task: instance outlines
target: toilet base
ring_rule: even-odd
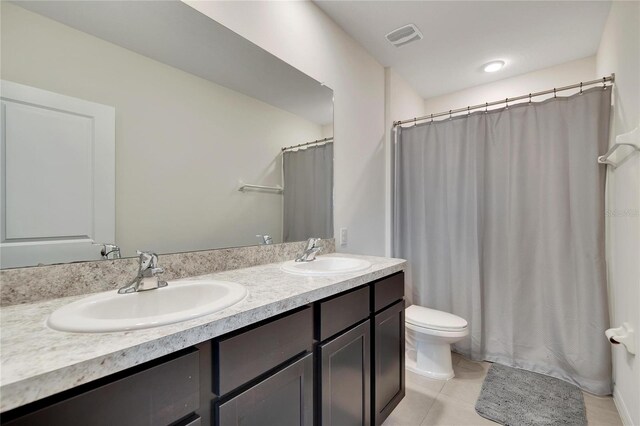
[[[446,345],[447,354],[441,354],[434,359],[426,360],[419,364],[416,360],[416,352],[411,350],[406,352],[405,362],[406,369],[412,372],[425,377],[437,380],[449,380],[455,377],[455,376],[452,366],[450,349],[450,345]],[[446,357],[445,355],[448,355],[448,362]]]

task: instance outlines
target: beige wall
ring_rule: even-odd
[[[538,91],[543,91],[557,87],[574,84],[583,81],[596,79],[596,58],[592,56],[510,78],[470,88],[425,100],[425,114],[437,113],[454,109],[463,108],[469,105],[475,105]],[[535,98],[537,101],[545,99],[545,96]],[[573,92],[562,92],[564,96]],[[499,105],[492,108],[500,108],[504,105]]]
[[[1,78],[8,80],[116,107],[116,241],[129,256],[138,248],[167,252],[244,245],[258,243],[255,234],[270,233],[277,242],[281,239],[282,198],[279,194],[241,193],[236,190],[239,178],[250,183],[272,185],[281,184],[280,147],[321,138],[322,128],[297,116],[63,25],[6,2],[2,2],[2,51]]]
[[[612,309],[612,326],[618,327],[624,322],[629,322],[636,332],[636,351],[640,345],[640,156],[637,152],[631,159],[615,170],[608,168],[607,185],[608,266]],[[616,74],[611,143],[615,141],[614,137],[632,130],[640,125],[640,3],[614,1],[605,28],[597,56],[597,75]],[[631,356],[621,346],[613,347],[614,373],[614,399],[621,415],[626,424],[640,425],[640,355]]]
[[[348,227],[349,243],[345,248],[338,246],[338,250],[364,254],[383,255],[385,246],[385,219],[384,142],[385,138],[384,113],[384,68],[313,3],[306,1],[185,1],[190,5],[319,81],[334,89],[334,183],[335,187],[334,230]]]
[[[392,132],[393,128],[393,122],[410,118],[424,115],[424,99],[400,76],[391,68],[387,67],[385,70],[385,130],[386,138],[385,151],[386,155],[385,174],[385,185],[387,197],[385,201],[385,230],[386,242],[385,253],[388,257],[392,255],[392,215],[393,203],[392,194],[393,176],[392,178],[393,169],[392,165],[393,159],[393,145],[395,136]]]

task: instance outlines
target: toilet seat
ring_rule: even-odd
[[[405,309],[405,321],[410,328],[419,331],[423,329],[444,332],[457,332],[466,331],[468,325],[466,320],[453,314],[424,307],[416,305],[413,305]]]

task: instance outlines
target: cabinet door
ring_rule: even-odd
[[[370,383],[370,322],[366,321],[360,325],[319,346],[320,358],[320,413],[322,425],[349,426],[365,426],[370,424],[370,396],[371,392]]]
[[[313,426],[313,354],[308,354],[301,359],[286,367],[227,401],[220,404],[217,411],[219,426]]]
[[[403,398],[405,394],[405,344],[404,321],[404,300],[399,302],[382,311],[374,317],[374,362],[375,366],[374,381],[375,417],[374,421],[375,425],[380,425],[388,416]]]

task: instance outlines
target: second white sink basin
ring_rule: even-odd
[[[330,256],[328,257],[318,257],[314,260],[309,262],[301,262],[289,261],[284,263],[280,268],[284,271],[293,274],[311,276],[324,276],[360,272],[366,270],[371,267],[371,263],[365,260],[352,258]]]
[[[73,302],[54,311],[47,320],[47,325],[55,330],[75,332],[103,332],[124,331],[154,327],[182,321],[213,313],[235,304],[243,299],[247,293],[246,288],[238,283],[210,280],[186,281],[170,281],[168,287],[127,294],[118,294],[115,290],[98,294]]]

